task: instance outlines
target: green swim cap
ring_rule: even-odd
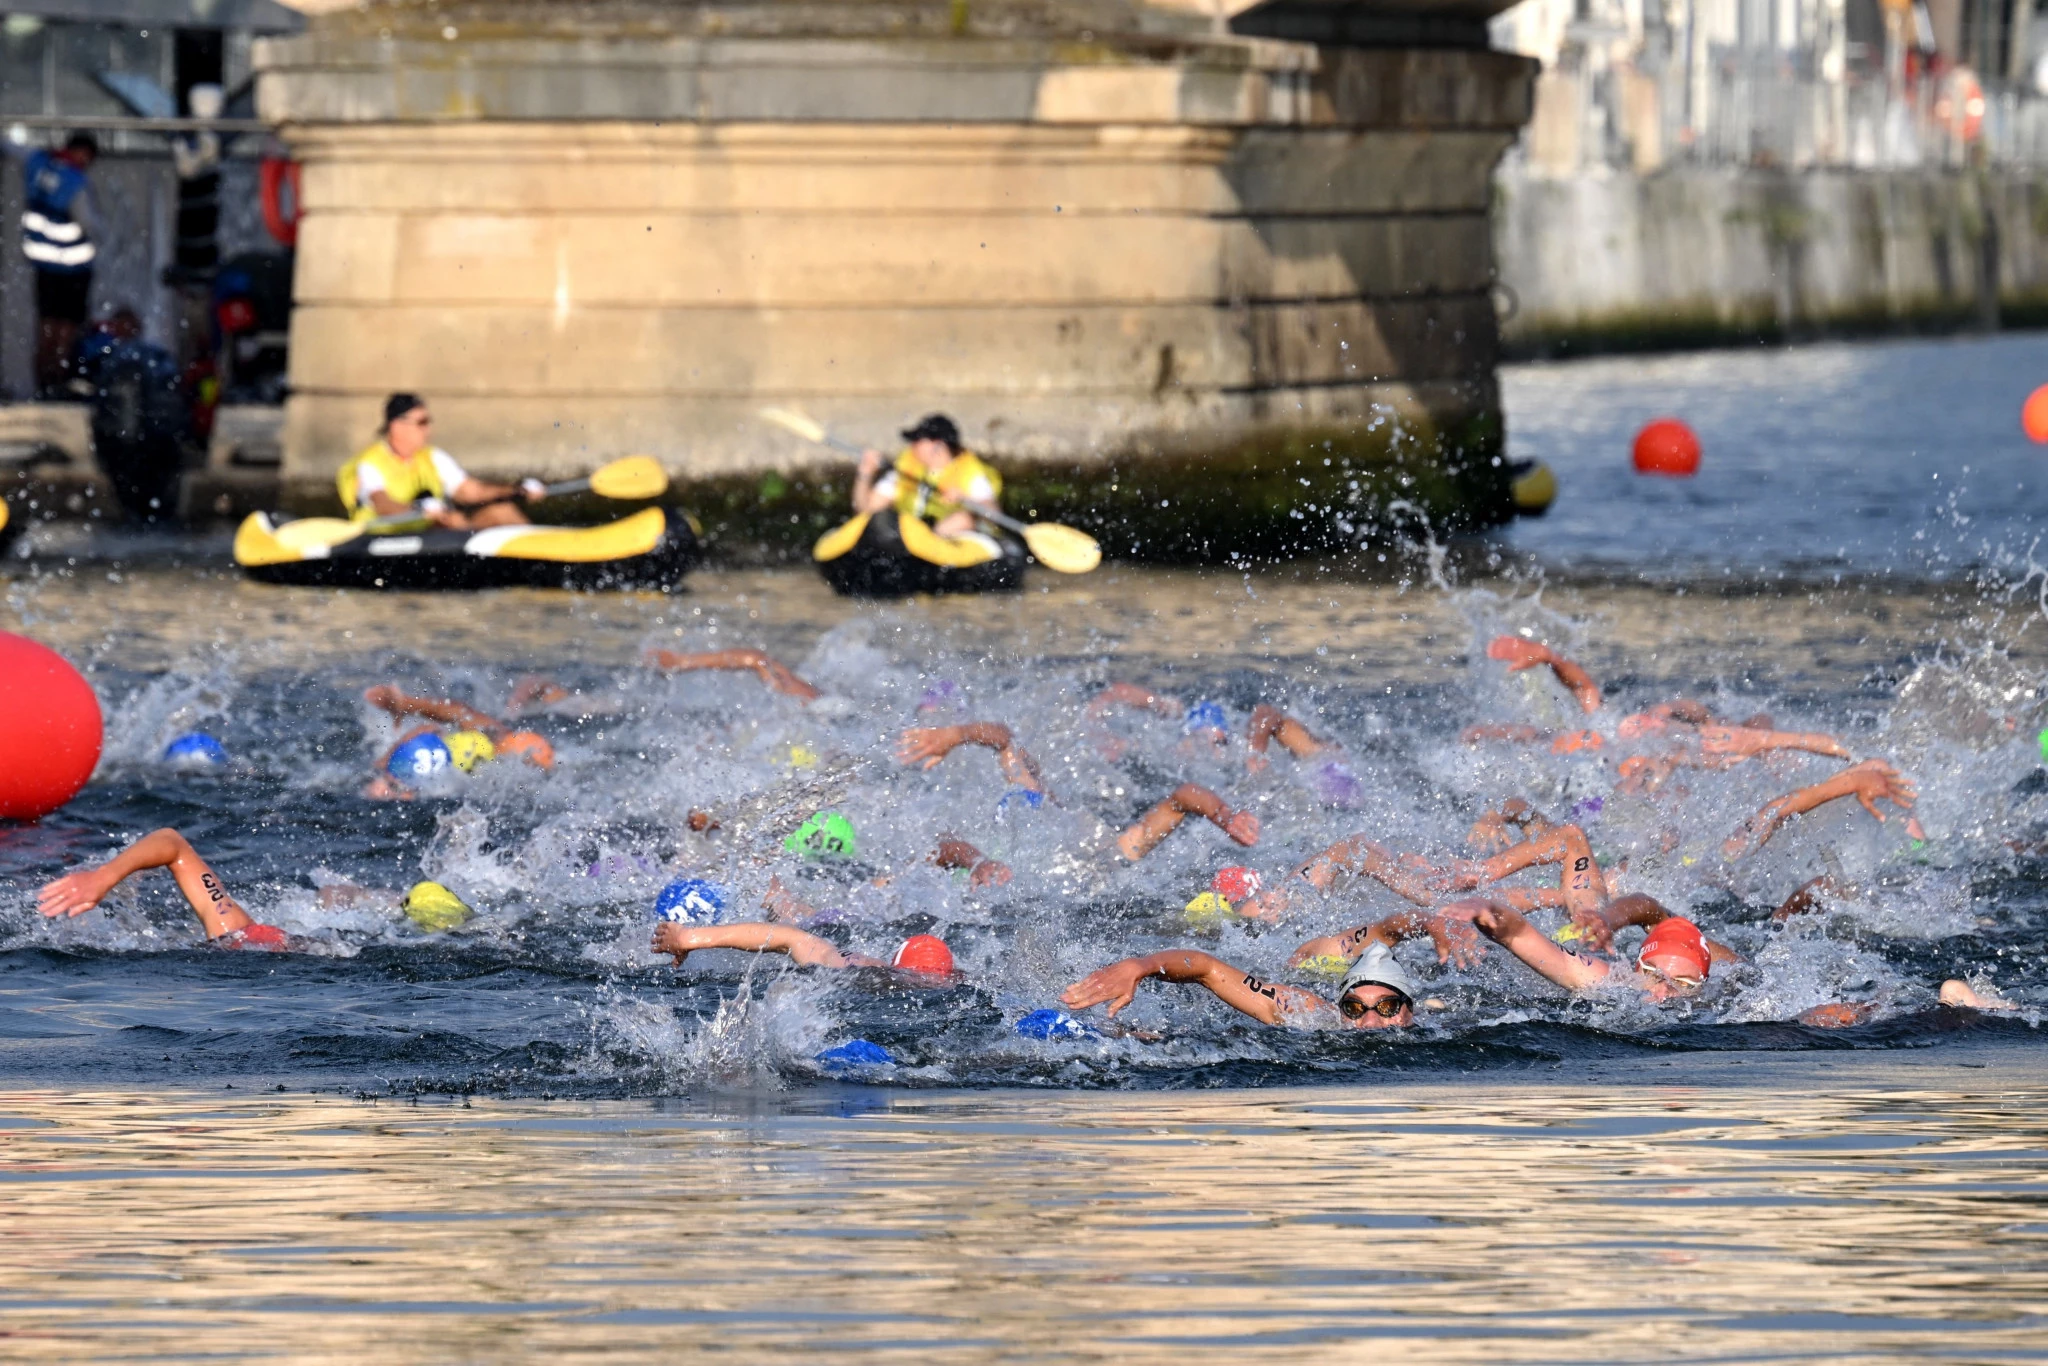
[[[842,815],[833,811],[819,811],[809,818],[785,839],[783,846],[785,850],[808,857],[854,857],[857,851],[856,835],[852,824]]]
[[[2048,760],[2048,728],[2044,728],[2037,737],[2037,742],[2044,760]]]
[[[430,934],[460,928],[472,916],[471,908],[445,886],[435,882],[424,881],[414,885],[408,892],[403,903],[405,914],[420,928]]]

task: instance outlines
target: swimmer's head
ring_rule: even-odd
[[[1695,988],[1702,984],[1710,973],[1711,957],[1696,923],[1681,917],[1669,917],[1652,927],[1637,955],[1637,966],[1680,988]]]
[[[1344,976],[1338,995],[1338,1008],[1346,1024],[1353,1028],[1372,1029],[1402,1027],[1413,1023],[1412,1011],[1416,993],[1413,981],[1384,944],[1373,943]]]
[[[960,710],[965,704],[964,693],[958,683],[948,677],[931,681],[922,692],[917,708],[918,713]]]
[[[657,920],[696,925],[713,925],[721,923],[730,898],[726,890],[717,884],[697,878],[677,878],[666,885],[658,895],[654,907],[654,915]]]
[[[526,730],[508,732],[497,743],[497,752],[502,757],[519,757],[543,769],[551,769],[555,762],[555,755],[550,742],[537,733]]]
[[[785,850],[808,857],[832,857],[851,858],[856,855],[857,845],[854,827],[846,817],[835,811],[821,811],[812,815],[785,839],[783,846]]]
[[[1332,760],[1319,765],[1314,771],[1312,781],[1319,798],[1330,805],[1346,807],[1356,804],[1363,797],[1363,783],[1343,762]]]
[[[446,771],[453,764],[449,746],[439,735],[429,732],[408,739],[393,750],[387,764],[390,775],[402,781],[426,778]]]
[[[927,934],[912,935],[901,944],[891,959],[891,967],[932,976],[949,976],[955,971],[953,955],[947,945],[937,937]]]
[[[1211,880],[1210,890],[1234,904],[1247,900],[1258,893],[1262,886],[1261,876],[1255,869],[1241,865],[1231,865],[1218,870]]]
[[[1212,931],[1237,918],[1234,908],[1228,900],[1214,891],[1203,891],[1190,900],[1183,908],[1183,917],[1189,927],[1198,930]]]
[[[1078,1039],[1086,1040],[1100,1038],[1099,1032],[1089,1025],[1077,1020],[1064,1010],[1055,1007],[1031,1011],[1016,1022],[1015,1031],[1020,1037],[1037,1040]]]
[[[1182,734],[1190,736],[1211,732],[1221,735],[1227,734],[1229,726],[1227,715],[1221,703],[1205,699],[1194,702],[1188,707],[1183,719]]]
[[[430,933],[449,931],[460,927],[472,916],[471,908],[450,890],[438,882],[424,881],[414,885],[407,893],[403,903],[405,915],[423,931]]]
[[[1019,786],[1010,786],[998,801],[997,810],[999,816],[1023,811],[1040,809],[1044,805],[1045,797],[1043,792]]]
[[[202,732],[189,732],[176,737],[167,744],[161,756],[166,763],[183,768],[202,768],[220,766],[229,762],[229,755],[224,745],[215,736]]]
[[[445,739],[451,763],[462,772],[470,772],[480,764],[489,762],[497,757],[497,748],[483,731],[463,730],[450,733]]]

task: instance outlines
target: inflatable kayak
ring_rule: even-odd
[[[895,510],[859,515],[818,539],[813,555],[830,587],[845,596],[890,597],[918,593],[967,593],[1017,590],[1022,584],[1028,554],[1024,542],[1005,532],[954,539],[939,536],[920,518],[900,519]]]
[[[335,518],[277,519],[265,513],[251,514],[238,529],[233,548],[235,561],[251,578],[277,584],[395,589],[469,589],[517,586],[612,589],[676,587],[700,558],[699,529],[686,513],[671,517],[660,508],[649,508],[612,523],[592,527],[508,526],[469,531],[434,528],[400,534],[373,534]]]

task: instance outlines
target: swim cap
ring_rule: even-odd
[[[1011,786],[997,802],[997,812],[1002,814],[1017,810],[1037,810],[1043,806],[1045,799],[1043,792],[1023,787]]]
[[[201,732],[191,732],[174,737],[166,746],[161,756],[163,760],[180,766],[203,767],[221,765],[229,762],[229,755],[223,744],[214,736]]]
[[[1245,866],[1234,865],[1220,869],[1211,880],[1210,889],[1225,900],[1234,904],[1248,899],[1258,893],[1262,886],[1261,876],[1255,870]]]
[[[943,941],[929,934],[919,934],[906,939],[899,947],[891,961],[895,968],[937,976],[950,975],[954,970],[954,960],[951,951]]]
[[[488,736],[481,732],[472,730],[452,732],[445,739],[451,762],[459,769],[465,772],[471,771],[480,763],[488,762],[496,758],[496,748]]]
[[[1237,917],[1230,902],[1215,892],[1205,891],[1195,896],[1183,908],[1184,918],[1190,926],[1199,929],[1214,929]]]
[[[449,747],[438,734],[426,733],[414,737],[401,744],[393,751],[386,766],[391,775],[402,780],[428,777],[444,771],[451,766],[452,758]]]
[[[1653,957],[1665,958],[1676,957],[1683,959],[1690,971],[1671,975],[1693,976],[1703,980],[1709,974],[1711,959],[1702,935],[1696,924],[1682,917],[1670,917],[1656,924],[1649,932],[1637,956],[1637,965],[1658,972],[1647,960]]]
[[[1324,954],[1313,956],[1302,961],[1297,967],[1299,971],[1312,975],[1333,978],[1342,978],[1349,970],[1352,962],[1339,954]]]
[[[1339,999],[1358,986],[1370,984],[1383,986],[1400,993],[1412,1003],[1419,997],[1412,979],[1385,945],[1376,942],[1371,944],[1344,976],[1338,993]]]
[[[2044,728],[2037,737],[2037,742],[2044,760],[2048,760],[2048,728]]]
[[[408,918],[422,930],[431,933],[453,930],[465,924],[472,914],[471,908],[450,890],[437,882],[421,881],[410,888],[402,904]]]
[[[1182,729],[1182,735],[1190,735],[1205,729],[1228,732],[1229,724],[1225,710],[1220,703],[1212,700],[1200,700],[1190,705],[1185,714]]]
[[[1566,945],[1576,942],[1584,937],[1584,931],[1574,922],[1568,921],[1551,935],[1552,940],[1561,945]]]
[[[667,884],[658,895],[654,907],[654,916],[658,920],[690,924],[714,925],[721,923],[730,898],[725,888],[711,882],[694,878],[678,878]]]
[[[1068,1039],[1095,1039],[1101,1037],[1094,1028],[1076,1020],[1063,1009],[1046,1008],[1030,1012],[1018,1020],[1015,1027],[1016,1033],[1023,1038],[1041,1040]]]
[[[603,879],[620,876],[629,876],[636,873],[652,873],[658,871],[659,863],[649,855],[639,853],[605,854],[586,866],[583,871],[584,876],[594,879]]]
[[[521,730],[508,733],[497,742],[497,751],[502,756],[518,756],[543,769],[550,769],[554,766],[555,756],[551,744],[543,737],[532,731]]]
[[[811,857],[827,856],[854,857],[857,848],[854,828],[843,815],[832,811],[819,811],[809,818],[785,839],[783,846],[785,850]]]
[[[285,932],[277,927],[259,923],[252,923],[242,929],[223,937],[223,942],[237,948],[256,947],[272,949],[285,947],[287,939]]]
[[[836,1047],[822,1051],[814,1059],[828,1071],[837,1071],[866,1066],[894,1065],[896,1060],[886,1049],[868,1040],[856,1038]]]
[[[786,761],[791,768],[801,770],[815,769],[820,764],[820,757],[817,752],[802,744],[798,743],[789,745]]]
[[[941,678],[924,688],[916,711],[925,712],[946,709],[957,709],[964,701],[964,695],[958,684],[953,679]]]
[[[1363,796],[1363,784],[1344,763],[1332,760],[1318,766],[1313,773],[1313,784],[1320,799],[1333,805],[1346,806],[1356,802]]]

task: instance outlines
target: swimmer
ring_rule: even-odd
[[[956,748],[963,744],[978,745],[995,751],[1001,772],[1011,785],[1048,795],[1038,766],[1016,740],[1008,726],[995,722],[972,722],[950,726],[908,728],[900,734],[896,748],[898,762],[928,770],[941,762]]]
[[[1480,898],[1447,905],[1441,912],[1446,918],[1469,917],[1475,927],[1548,980],[1573,992],[1583,992],[1613,980],[1631,982],[1648,1000],[1659,1002],[1694,993],[1704,984],[1715,961],[1734,961],[1733,951],[1708,943],[1692,921],[1672,914],[1649,896],[1633,895],[1619,898],[1602,909],[1599,918],[1605,933],[1594,940],[1594,947],[1605,950],[1611,942],[1611,932],[1629,924],[1650,929],[1633,965],[1626,966],[1603,957],[1593,957],[1561,947],[1505,902]]]
[[[774,658],[757,649],[739,649],[685,654],[657,648],[649,651],[645,658],[647,664],[664,672],[683,672],[705,670],[753,672],[770,691],[796,698],[801,703],[807,704],[821,697],[821,692]]]
[[[74,871],[43,886],[38,893],[38,910],[46,917],[76,917],[91,910],[122,881],[145,870],[168,867],[182,895],[197,916],[209,940],[225,947],[284,947],[288,938],[281,929],[255,921],[227,892],[216,874],[177,830],[164,827],[144,837],[105,863]]]
[[[730,949],[755,953],[783,953],[798,965],[836,969],[859,968],[892,968],[928,978],[949,978],[955,973],[952,955],[946,944],[934,936],[920,933],[904,941],[888,961],[842,951],[823,938],[788,925],[756,922],[721,925],[695,925],[666,921],[657,926],[651,946],[655,953],[673,955],[675,966],[681,967],[690,953],[708,949]]]
[[[1507,663],[1510,672],[1518,672],[1537,667],[1548,667],[1557,681],[1571,693],[1584,713],[1596,713],[1602,705],[1602,691],[1585,670],[1542,643],[1513,635],[1501,635],[1488,644],[1487,653],[1489,658]]]
[[[1093,722],[1103,721],[1114,707],[1123,707],[1148,711],[1168,719],[1183,719],[1186,735],[1219,747],[1228,742],[1226,713],[1220,703],[1205,700],[1189,705],[1174,697],[1133,684],[1112,681],[1097,692],[1084,709],[1084,715]],[[1269,746],[1275,740],[1294,757],[1305,759],[1339,750],[1334,743],[1317,738],[1299,721],[1271,704],[1256,704],[1247,724],[1247,765],[1257,772],[1266,766]],[[1097,745],[1110,759],[1120,758],[1125,746],[1113,737],[1105,736]]]
[[[1199,950],[1175,949],[1121,960],[1098,970],[1067,988],[1060,998],[1073,1011],[1107,1003],[1110,1018],[1132,1003],[1138,984],[1151,977],[1200,985],[1227,1005],[1262,1023],[1300,1028],[1386,1029],[1412,1025],[1416,990],[1412,979],[1394,958],[1385,943],[1374,942],[1343,978],[1335,1003],[1311,991],[1287,984],[1269,982]]]
[[[941,835],[936,849],[929,859],[930,863],[942,869],[969,871],[969,887],[978,889],[1006,885],[1013,879],[1013,871],[1009,866],[985,856],[973,845],[952,835]]]
[[[365,702],[397,719],[416,716],[443,726],[482,733],[490,739],[497,754],[514,754],[541,768],[552,769],[555,757],[552,746],[546,739],[533,731],[516,728],[507,722],[453,699],[438,699],[410,696],[393,685],[378,685],[365,690]],[[423,732],[423,727],[408,733],[406,739]]]
[[[1871,758],[1824,781],[1801,788],[1767,803],[1723,843],[1723,854],[1733,860],[1760,849],[1789,820],[1832,801],[1851,796],[1882,825],[1888,818],[1876,805],[1877,800],[1886,800],[1909,812],[1917,798],[1916,787],[1887,761]],[[1908,820],[1908,833],[1921,839],[1916,821]]]
[[[1119,836],[1116,842],[1117,851],[1126,859],[1135,862],[1143,858],[1179,826],[1188,814],[1199,815],[1209,820],[1238,844],[1249,847],[1257,845],[1260,832],[1259,817],[1248,811],[1232,811],[1216,793],[1197,784],[1185,783],[1150,809]]]
[[[1860,891],[1832,875],[1821,875],[1801,885],[1773,912],[1772,923],[1780,927],[1799,915],[1819,913],[1825,909],[1824,898],[1854,899]],[[1815,1006],[1794,1017],[1800,1023],[1823,1028],[1843,1028],[1865,1023],[1875,1014],[1880,1002],[1879,1001],[1837,1002]],[[1960,978],[1945,980],[1938,989],[1938,1000],[1946,1007],[1984,1011],[2010,1011],[2018,1008],[1992,989],[1979,990]]]

